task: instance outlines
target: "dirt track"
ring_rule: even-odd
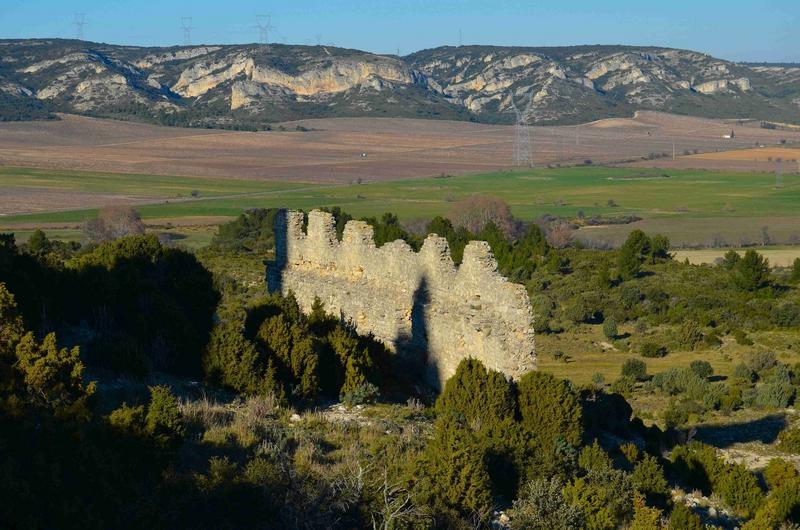
[[[256,178],[319,182],[350,182],[356,179],[375,180],[489,171],[512,165],[514,127],[427,120],[353,118],[309,120],[284,124],[288,130],[298,125],[315,130],[307,132],[270,132],[256,133],[170,128],[65,115],[61,121],[0,123],[0,165],[44,168],[172,175]],[[781,139],[800,142],[800,132],[777,131],[710,120],[643,112],[633,119],[603,120],[575,127],[532,127],[535,164],[574,163],[590,159],[596,164],[641,158],[653,153],[679,154],[696,149],[701,152],[752,147],[756,142],[776,146]],[[721,138],[735,128],[736,139]]]

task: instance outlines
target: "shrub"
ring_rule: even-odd
[[[729,270],[733,270],[736,265],[741,259],[741,255],[737,252],[733,250],[729,250],[723,257],[722,265],[725,269]]]
[[[566,485],[563,492],[565,501],[578,506],[584,514],[585,520],[585,529],[590,530],[610,530],[622,526],[633,515],[633,502],[635,491],[628,475],[618,470],[610,470],[601,473],[591,472],[585,477],[576,478]]]
[[[800,428],[796,426],[789,426],[780,432],[778,439],[781,443],[777,446],[782,452],[794,454],[800,453]]]
[[[695,487],[702,490],[707,495],[713,492],[718,495],[741,516],[750,517],[754,514],[763,499],[763,493],[755,476],[741,464],[728,464],[721,459],[714,448],[697,442],[693,442],[687,445],[678,446],[672,450],[672,459],[676,472],[682,481],[691,487]]]
[[[792,302],[785,302],[781,304],[773,307],[771,313],[771,318],[774,324],[779,327],[788,328],[800,326],[800,305]]]
[[[616,320],[613,318],[607,318],[603,324],[603,332],[605,337],[612,340],[618,336],[618,329]]]
[[[623,364],[621,368],[621,375],[624,377],[631,378],[637,381],[644,381],[647,377],[647,366],[643,361],[633,358],[628,358]]]
[[[641,498],[637,498],[634,502],[634,509],[633,518],[627,530],[653,530],[661,527],[662,512],[657,508],[649,508]]]
[[[775,354],[772,352],[766,352],[762,351],[760,352],[755,352],[748,357],[746,362],[749,369],[756,374],[760,376],[767,370],[773,367],[778,363]]]
[[[668,354],[667,348],[654,342],[648,342],[643,342],[640,348],[640,352],[643,357],[650,358],[664,357]]]
[[[795,282],[800,281],[800,258],[795,258],[794,262],[793,263],[791,275],[791,280]]]
[[[641,461],[636,464],[631,475],[631,481],[636,490],[645,496],[650,505],[655,504],[661,506],[665,505],[669,494],[669,488],[664,475],[664,470],[655,457],[646,454]]]
[[[626,460],[630,467],[633,467],[639,460],[641,456],[641,451],[635,444],[631,443],[626,443],[621,445],[620,445],[618,449]]]
[[[752,383],[755,379],[756,375],[752,369],[748,365],[744,363],[738,363],[734,368],[732,373],[732,377],[748,384]]]
[[[713,369],[710,363],[706,361],[700,360],[694,360],[689,364],[689,369],[698,376],[704,379],[707,379],[713,375]]]
[[[173,395],[170,388],[162,385],[162,386],[149,387],[150,395],[150,401],[145,419],[146,430],[157,440],[167,446],[174,446],[178,444],[185,433],[185,429],[177,398]]]
[[[753,345],[754,343],[747,335],[742,329],[738,329],[734,331],[734,338],[738,344],[742,345],[749,346]]]
[[[741,515],[745,517],[752,517],[763,500],[763,493],[756,478],[747,468],[740,464],[728,464],[721,476],[716,479],[713,485],[714,491],[720,495],[726,503],[732,507]]]
[[[794,481],[800,476],[794,464],[781,458],[772,458],[769,462],[764,471],[764,477],[766,482],[770,489],[776,489],[790,482]]]
[[[596,439],[592,445],[584,446],[581,450],[578,459],[578,465],[589,473],[593,471],[598,472],[607,471],[613,469],[613,465],[611,460],[604,450],[600,446]]]
[[[677,503],[674,507],[670,515],[668,530],[703,530],[703,525],[699,516],[693,512],[682,503]]]
[[[430,505],[471,515],[476,514],[480,520],[484,520],[490,515],[493,505],[490,479],[486,465],[486,454],[482,443],[472,430],[461,423],[451,414],[444,413],[437,421],[433,437],[427,445],[417,465],[416,475],[418,479],[417,490],[419,501]]]
[[[518,499],[513,502],[513,506],[509,511],[510,521],[509,525],[512,530],[573,530],[584,526],[583,515],[580,509],[574,505],[566,502],[562,494],[563,483],[554,478],[550,480],[544,479],[537,479],[524,484]]]
[[[438,412],[462,415],[467,424],[479,426],[481,428],[490,428],[505,419],[513,418],[515,408],[513,392],[511,385],[502,373],[491,370],[487,370],[481,362],[475,359],[465,359],[460,362],[454,375],[448,379],[442,392],[436,402],[436,408]]]
[[[557,438],[562,438],[568,443],[574,446],[578,445],[583,434],[582,417],[582,410],[577,397],[567,382],[544,372],[532,371],[522,376],[517,385],[521,425],[536,442],[539,447],[552,448]]]
[[[345,393],[341,398],[342,403],[349,407],[371,403],[374,403],[378,398],[380,393],[377,386],[369,382],[365,382],[356,386],[350,391]]]
[[[633,392],[635,388],[636,383],[635,379],[628,377],[620,377],[612,383],[611,388],[612,392],[620,394],[624,396],[630,396]]]
[[[772,378],[757,387],[754,404],[759,407],[764,408],[786,408],[794,397],[794,388],[790,382]]]
[[[687,423],[689,419],[689,413],[686,407],[682,406],[682,403],[679,403],[674,400],[671,400],[667,407],[662,411],[662,416],[666,430],[669,429],[679,427]]]
[[[679,340],[681,344],[688,349],[691,350],[695,349],[703,339],[703,333],[698,323],[690,320],[685,322],[681,325],[679,333],[680,333]]]
[[[707,381],[703,379],[690,369],[682,369],[672,368],[656,374],[652,377],[651,385],[670,395],[686,394],[689,399],[702,399],[709,389],[709,385]]]
[[[705,346],[709,348],[715,348],[720,346],[724,343],[716,330],[712,330],[704,336],[702,341]]]
[[[591,381],[598,388],[603,388],[605,385],[605,379],[602,373],[596,372],[592,375]]]

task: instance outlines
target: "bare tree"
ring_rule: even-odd
[[[117,205],[103,207],[99,212],[97,218],[87,221],[84,225],[84,233],[88,240],[94,242],[98,242],[114,240],[129,235],[139,235],[145,233],[145,227],[138,212],[129,206]]]
[[[573,228],[567,223],[562,221],[558,221],[552,224],[551,224],[547,232],[547,240],[550,245],[556,248],[565,248],[571,245],[573,241]]]
[[[425,517],[423,510],[414,504],[411,493],[399,482],[391,482],[388,477],[388,472],[384,468],[382,481],[378,486],[378,506],[371,515],[373,529],[389,530],[396,527],[398,523],[418,520]]]
[[[472,233],[480,232],[489,222],[493,223],[507,236],[513,236],[515,224],[510,208],[506,202],[496,197],[479,195],[474,195],[454,203],[448,216],[455,226],[462,226]]]

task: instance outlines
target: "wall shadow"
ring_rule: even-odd
[[[396,349],[398,357],[398,363],[402,365],[404,373],[409,374],[409,383],[424,381],[437,390],[441,388],[442,383],[439,379],[438,365],[435,359],[431,358],[429,354],[429,309],[431,298],[427,279],[423,276],[412,297],[411,322],[410,333],[402,335],[396,340]]]
[[[700,425],[695,428],[694,439],[719,448],[725,448],[737,443],[742,443],[758,441],[766,444],[773,443],[788,423],[784,414],[773,414],[760,419],[746,422],[723,425]]]
[[[288,217],[286,209],[282,209],[277,212],[274,221],[274,230],[275,254],[273,260],[264,260],[266,281],[267,287],[269,293],[282,292],[282,274],[286,267],[288,262]]]

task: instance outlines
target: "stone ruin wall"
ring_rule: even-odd
[[[470,356],[480,360],[487,366],[515,379],[536,366],[532,309],[525,287],[507,281],[497,270],[497,263],[487,242],[473,241],[465,247],[462,265],[454,266],[446,239],[430,234],[417,254],[402,239],[376,248],[371,226],[361,221],[348,221],[341,242],[337,240],[334,220],[331,214],[319,211],[309,212],[306,234],[303,229],[304,213],[296,211],[287,211],[276,217],[276,260],[268,265],[269,291],[293,292],[302,310],[308,313],[316,296],[320,298],[328,313],[341,316],[352,323],[360,334],[371,334],[398,354],[424,361],[426,380],[437,387],[453,373],[461,360]]]

